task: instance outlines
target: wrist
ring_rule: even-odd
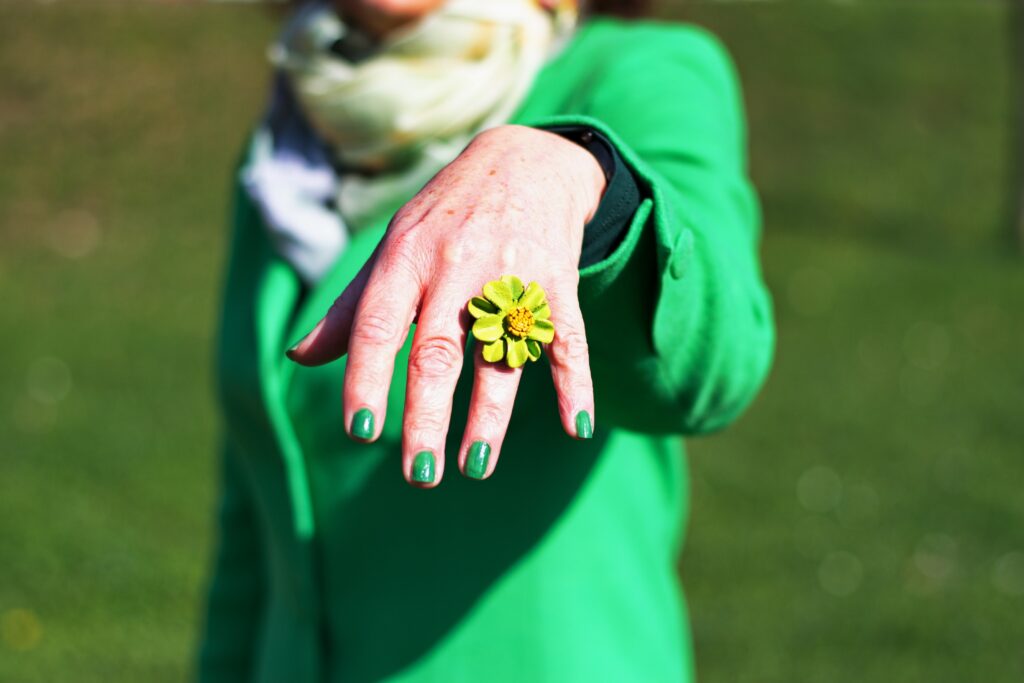
[[[608,183],[608,173],[596,155],[581,140],[555,132],[542,129],[534,129],[546,136],[546,144],[558,149],[560,154],[565,156],[569,176],[573,179],[572,188],[583,211],[583,223],[590,222],[597,210]]]
[[[483,131],[471,144],[493,149],[506,156],[510,151],[520,152],[519,159],[538,170],[537,179],[549,189],[554,181],[562,187],[559,195],[569,200],[574,223],[579,223],[581,240],[583,227],[595,214],[607,185],[607,178],[603,167],[593,154],[579,144],[558,134],[539,128],[510,124]]]

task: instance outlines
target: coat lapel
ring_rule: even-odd
[[[307,463],[294,421],[303,417],[292,414],[288,407],[288,398],[299,366],[286,358],[285,351],[315,326],[372,252],[384,230],[380,229],[361,232],[323,280],[300,301],[302,285],[294,270],[283,260],[270,252],[270,245],[266,243],[267,259],[260,275],[255,294],[255,330],[257,342],[257,364],[263,403],[284,460],[290,498],[292,503],[294,528],[299,538],[306,539],[313,537],[315,525]]]
[[[309,539],[314,533],[313,512],[305,459],[284,402],[284,387],[292,371],[284,355],[284,346],[290,318],[300,294],[300,284],[297,277],[288,265],[276,257],[271,259],[261,276],[256,295],[256,326],[258,365],[262,394],[268,418],[273,428],[283,458],[292,507],[295,532],[300,539]]]

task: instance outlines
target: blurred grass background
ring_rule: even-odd
[[[701,681],[1020,681],[1024,675],[1024,495],[1024,310],[1024,261],[1007,247],[1012,134],[1008,2],[889,3],[661,4],[661,14],[707,25],[731,47],[744,80],[750,117],[753,173],[763,196],[766,219],[764,267],[776,298],[780,345],[773,377],[759,402],[733,430],[692,444],[693,506],[688,543],[680,565],[689,599]],[[0,4],[0,588],[0,681],[173,681],[187,673],[210,538],[216,423],[210,385],[210,351],[224,242],[229,168],[261,102],[267,76],[263,55],[276,21],[259,7],[80,1]]]

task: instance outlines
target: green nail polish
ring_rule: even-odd
[[[433,483],[435,476],[435,459],[433,454],[429,451],[422,451],[416,455],[412,466],[411,477],[414,482],[423,483]]]
[[[588,412],[584,411],[581,411],[576,414],[575,420],[576,434],[579,439],[590,439],[593,435],[593,430],[591,420]]]
[[[372,412],[366,408],[362,408],[354,414],[351,425],[351,433],[353,437],[363,440],[368,440],[372,438],[374,434],[374,417]]]
[[[485,441],[478,441],[473,443],[468,453],[465,465],[465,472],[467,476],[477,479],[482,479],[486,474],[491,451],[491,447]]]

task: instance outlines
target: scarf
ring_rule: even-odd
[[[535,0],[450,0],[438,10],[376,43],[346,23],[324,2],[311,2],[299,9],[270,50],[270,59],[279,71],[267,119],[254,137],[248,163],[241,173],[244,185],[259,207],[278,253],[291,263],[306,283],[316,283],[342,253],[350,231],[358,231],[386,212],[394,213],[461,151],[477,132],[506,122],[524,98],[543,64],[571,32],[576,20],[575,1],[564,0],[553,10],[542,9]]]

